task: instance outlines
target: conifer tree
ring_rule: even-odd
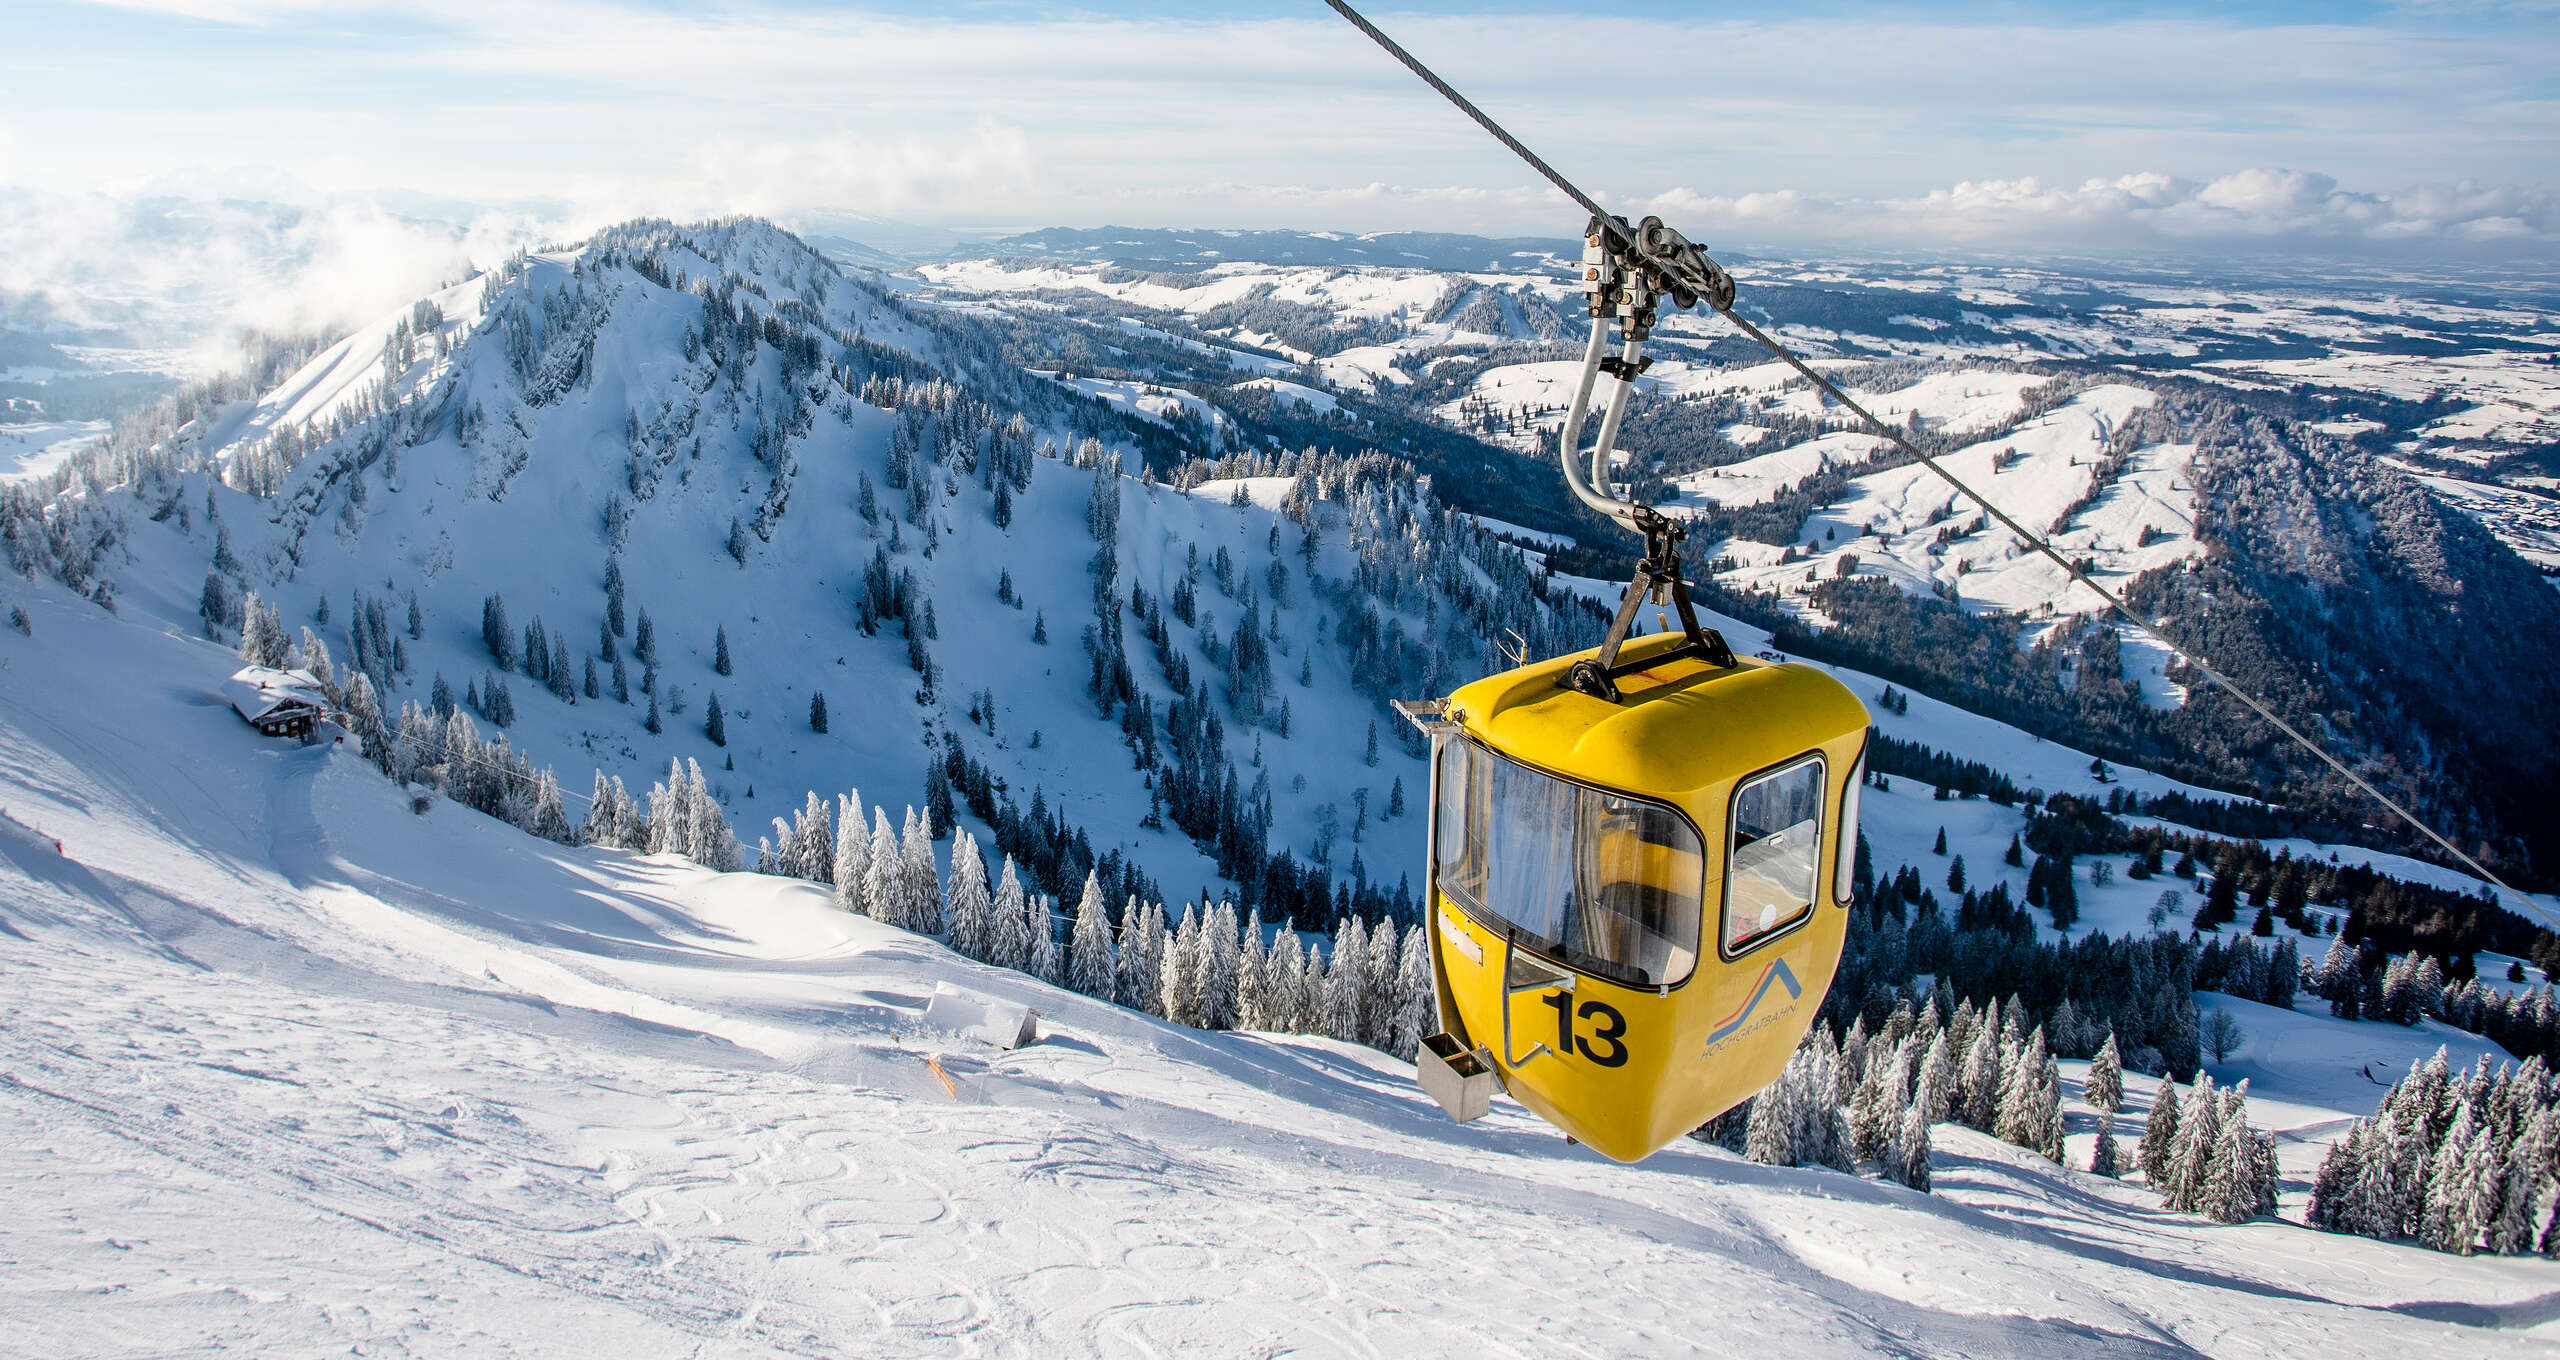
[[[1159,964],[1158,989],[1160,1014],[1171,1022],[1196,1027],[1201,1025],[1205,999],[1205,961],[1199,954],[1202,932],[1197,909],[1187,905]]]
[[[649,698],[649,703],[643,725],[645,730],[654,735],[661,734],[664,729],[660,715],[657,695],[652,693]]]
[[[2117,1160],[2120,1156],[2115,1145],[2115,1114],[2100,1114],[2097,1118],[2097,1146],[2089,1150],[2089,1173],[2114,1181],[2117,1174]]]
[[[2202,1074],[2191,1089],[2169,1158],[2166,1183],[2158,1186],[2170,1207],[2188,1212],[2200,1212],[2207,1178],[2222,1140],[2221,1108],[2209,1074]]]
[[[1388,1034],[1387,1052],[1401,1058],[1410,1058],[1419,1052],[1421,1040],[1433,1030],[1437,1000],[1432,979],[1428,940],[1424,929],[1417,927],[1405,933],[1395,987],[1395,1017]]]
[[[2371,1123],[2360,1120],[2330,1146],[2315,1173],[2305,1219],[2309,1227],[2330,1231],[2356,1231],[2350,1201],[2362,1179],[2363,1155]]]
[[[363,671],[354,671],[346,690],[349,729],[357,736],[360,755],[387,775],[391,772],[393,760],[392,739],[370,679]]]
[[[810,729],[814,734],[825,735],[829,732],[827,705],[824,692],[813,692],[808,719]]]
[[[255,592],[250,592],[245,598],[239,655],[250,665],[279,669],[285,665],[290,644],[278,612]]]
[[[2227,1224],[2245,1221],[2256,1212],[2254,1177],[2255,1148],[2253,1133],[2243,1118],[2232,1115],[2222,1119],[2216,1144],[2200,1185],[2195,1210],[2214,1221]]]
[[[1112,946],[1109,916],[1096,873],[1089,871],[1074,915],[1069,962],[1069,984],[1081,993],[1107,1000],[1113,996],[1116,960]]]
[[[524,829],[537,836],[562,844],[573,843],[575,833],[565,811],[562,792],[554,771],[546,767],[536,777],[530,814]]]
[[[1961,1123],[1991,1133],[1997,1122],[2006,1070],[2002,1062],[2001,1037],[1995,1025],[1987,1023],[1981,1026],[1962,1070],[1957,1117]]]
[[[863,898],[872,918],[890,926],[905,927],[904,898],[905,883],[899,839],[887,821],[884,810],[876,807],[872,810],[873,822],[864,874]]]
[[[1019,971],[1028,971],[1033,961],[1034,949],[1029,918],[1030,907],[1013,858],[1008,854],[1003,865],[993,903],[993,935],[989,962]]]
[[[992,901],[983,854],[974,835],[964,832],[954,839],[945,908],[949,942],[955,951],[972,958],[985,958],[992,924]]]
[[[2423,1186],[2419,1236],[2427,1245],[2445,1252],[2466,1252],[2477,1226],[2467,1221],[2476,1183],[2471,1164],[2481,1130],[2469,1099],[2460,1099],[2452,1123],[2436,1145]]]
[[[1151,1010],[1150,1001],[1156,990],[1156,978],[1145,969],[1145,911],[1133,896],[1125,905],[1115,955],[1115,968],[1112,997],[1119,1005],[1135,1010]]]
[[[1926,1123],[1933,1124],[1947,1119],[1957,1083],[1953,1032],[1941,1030],[1933,1036],[1922,1063],[1912,1102],[1922,1111]]]
[[[1924,1111],[1916,1104],[1904,1112],[1901,1135],[1897,1142],[1899,1161],[1895,1169],[1895,1179],[1908,1188],[1924,1193],[1931,1190],[1932,1128]]]
[[[667,779],[652,787],[648,796],[647,837],[643,848],[649,854],[684,853],[687,831],[682,794],[684,783],[681,761],[672,761]]]
[[[693,805],[695,825],[694,834],[698,861],[718,872],[733,872],[740,867],[742,851],[717,800],[710,797],[698,763],[688,760],[688,796]]]
[[[1159,1017],[1163,1017],[1161,979],[1169,942],[1165,908],[1161,903],[1148,904],[1143,914],[1138,972],[1142,1008]]]
[[[1031,935],[1032,952],[1029,973],[1056,987],[1065,983],[1063,956],[1057,945],[1053,927],[1053,902],[1046,895],[1038,895],[1030,900],[1026,925]]]
[[[1795,1065],[1792,1061],[1779,1078],[1752,1100],[1743,1154],[1751,1161],[1768,1165],[1793,1165],[1796,1161],[1796,1140],[1803,1120],[1796,1097]]]
[[[867,878],[869,837],[863,822],[861,796],[857,789],[840,797],[838,804],[833,879],[837,907],[856,914],[868,915]]]
[[[715,746],[726,747],[725,720],[717,693],[710,695],[706,704],[705,733],[707,739]]]
[[[584,844],[606,848],[618,848],[616,789],[607,774],[600,768],[595,772],[590,801],[590,812],[582,831]]]
[[[1259,1028],[1285,1033],[1299,1030],[1298,999],[1303,970],[1303,960],[1297,934],[1284,926],[1275,939],[1265,960],[1264,1009]]]
[[[1357,1042],[1360,1034],[1364,962],[1366,955],[1366,932],[1357,917],[1345,916],[1338,925],[1334,946],[1327,959],[1325,970],[1323,1032],[1334,1039]]]
[[[501,596],[494,593],[484,599],[483,624],[483,642],[497,667],[512,668],[517,661],[515,636]]]
[[[2525,1141],[2519,1141],[2509,1152],[2493,1192],[2484,1186],[2484,1195],[2491,1203],[2482,1216],[2486,1224],[2485,1249],[2498,1255],[2521,1254],[2531,1248],[2536,1181],[2543,1165]]]
[[[804,804],[796,819],[794,829],[801,848],[799,864],[791,871],[797,876],[812,882],[832,887],[836,854],[834,840],[834,813],[828,802],[812,791],[804,792]]]
[[[925,824],[928,837],[937,838],[949,831],[956,822],[957,806],[950,778],[942,761],[936,760],[928,762],[925,785]]]
[[[1809,1052],[1798,1053],[1806,1061],[1802,1109],[1805,1125],[1799,1138],[1798,1155],[1801,1160],[1843,1171],[1854,1170],[1845,1155],[1846,1134],[1838,1049],[1827,1026],[1816,1026]]]
[[[729,676],[734,674],[724,625],[715,629],[715,652],[713,666],[716,673],[722,676]]]
[[[933,848],[931,829],[921,815],[910,813],[902,848],[908,915],[906,927],[919,933],[939,935],[944,932],[941,886]]]
[[[2091,1064],[2084,1088],[2084,1098],[2091,1108],[2111,1115],[2121,1108],[2123,1094],[2120,1056],[2115,1035],[2110,1028],[2106,1039]]]
[[[1900,1054],[1894,1050],[1870,1053],[1851,1100],[1847,1123],[1847,1157],[1853,1166],[1873,1160],[1893,1161],[1894,1140],[1900,1136],[1901,1114],[1911,1104],[1903,1087],[1904,1070]]]
[[[1269,957],[1257,915],[1249,909],[1241,914],[1236,963],[1236,1029],[1265,1030],[1271,1028],[1267,1016],[1267,966]]]
[[[2045,1050],[2044,1033],[2040,1025],[2026,1046],[2015,1054],[2004,1054],[2004,1075],[1993,1132],[1995,1136],[2020,1147],[2034,1147],[2037,1124],[2036,1102]]]
[[[2063,1162],[2065,1124],[2061,1102],[2061,1079],[2058,1061],[2047,1053],[2039,1064],[2039,1074],[2031,1099],[2028,1145],[2059,1165]]]
[[[1238,922],[1236,910],[1231,902],[1222,901],[1209,913],[1205,928],[1205,992],[1204,1023],[1211,1029],[1235,1028],[1237,1017]],[[1387,972],[1392,973],[1392,958]]]
[[[2175,1085],[2164,1079],[2160,1084],[2137,1151],[2139,1164],[2146,1181],[2155,1189],[2162,1189],[2166,1183],[2181,1120],[2181,1113]]]

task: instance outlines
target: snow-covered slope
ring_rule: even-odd
[[[838,366],[862,356],[967,375],[944,338],[771,227],[739,224],[687,232],[636,229],[480,276],[357,331],[258,398],[215,414],[187,438],[249,496],[216,487],[217,526],[190,490],[187,515],[136,524],[119,574],[134,603],[184,629],[218,540],[244,563],[239,581],[321,635],[344,665],[355,596],[386,602],[405,659],[385,706],[426,701],[438,675],[460,696],[495,667],[480,630],[485,599],[501,596],[514,630],[538,622],[570,657],[572,699],[515,674],[510,741],[579,792],[599,768],[642,789],[676,758],[700,759],[750,851],[773,817],[855,787],[890,810],[923,803],[928,771],[957,740],[1021,807],[1040,792],[1096,841],[1180,892],[1215,881],[1216,868],[1179,829],[1148,825],[1153,770],[1134,760],[1120,721],[1091,696],[1095,471],[1067,461],[1133,453],[1109,415],[1222,429],[1226,418],[1184,390],[1080,376],[1014,375],[966,391],[927,383],[864,389]],[[1359,560],[1337,504],[1312,512],[1324,541],[1311,557],[1277,492],[1246,508],[1133,476],[1106,476],[1120,501],[1114,613],[1126,613],[1133,588],[1163,601],[1188,574],[1200,588],[1200,628],[1176,628],[1170,651],[1216,691],[1225,672],[1211,657],[1250,612],[1266,633],[1279,704],[1306,716],[1285,730],[1227,709],[1227,749],[1246,787],[1267,779],[1274,805],[1271,848],[1311,857],[1326,819],[1420,794],[1421,769],[1335,639],[1342,608],[1311,591],[1307,572],[1341,580]],[[897,618],[862,632],[859,599],[875,558],[911,582],[934,680],[924,684]],[[614,701],[604,632],[608,562],[625,581],[627,702]],[[1162,713],[1176,696],[1137,621],[1127,624],[1132,686]],[[646,612],[657,640],[661,734],[647,731],[635,626]],[[1019,468],[999,514],[992,466]],[[718,699],[726,745],[706,739],[707,703]],[[340,435],[345,422],[388,406],[369,429]],[[424,626],[406,637],[406,602],[414,594]],[[808,719],[821,695],[832,718],[824,735]],[[584,693],[591,665],[605,694]]]
[[[2452,1258],[2269,1222],[2224,1229],[2160,1210],[2146,1190],[2076,1174],[1949,1125],[1939,1129],[1933,1196],[1829,1172],[1764,1168],[1694,1144],[1625,1168],[1575,1149],[1506,1103],[1478,1125],[1451,1126],[1384,1056],[1319,1040],[1184,1031],[955,958],[934,943],[836,913],[813,886],[535,840],[443,803],[422,814],[348,751],[260,740],[213,697],[232,659],[209,644],[34,586],[32,638],[0,632],[0,1158],[0,1315],[15,1350],[55,1357],[149,1354],[1428,1354],[2151,1355],[2472,1357],[2543,1352],[2554,1276],[2547,1261]],[[2400,1030],[2300,1018],[2308,1039],[2251,1018],[2282,1050],[2223,1072],[2260,1078],[2271,1122],[2307,1139],[2355,1112],[2352,1064],[2404,1058],[2313,1042],[2334,1030],[2409,1047]],[[936,987],[1040,1008],[1041,1041],[1003,1054],[922,1023]]]

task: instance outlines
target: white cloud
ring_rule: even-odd
[[[297,204],[220,198],[59,195],[0,190],[0,319],[49,331],[103,333],[142,343],[228,345],[243,331],[335,331],[375,316],[569,225],[518,213],[476,212],[456,222],[402,215],[362,200]]]
[[[271,27],[284,22],[319,15],[346,15],[390,8],[387,3],[364,0],[86,0],[100,7],[246,27]]]
[[[2548,190],[2459,184],[2424,185],[2389,193],[2347,191],[2326,174],[2258,167],[2199,182],[2160,173],[2140,173],[2061,186],[2033,179],[1969,181],[1918,195],[1868,198],[1792,192],[1719,197],[1679,188],[1641,200],[1640,207],[1679,222],[1690,234],[1713,233],[1755,241],[1803,239],[1871,245],[2101,249],[2281,247],[2348,253],[2442,246],[2542,246],[2560,242],[2560,196]]]

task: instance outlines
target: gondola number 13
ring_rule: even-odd
[[[1627,1031],[1623,1014],[1605,1001],[1585,1000],[1577,1007],[1571,992],[1558,990],[1546,993],[1540,1000],[1556,1011],[1558,1018],[1558,1037],[1555,1047],[1559,1053],[1577,1052],[1599,1066],[1617,1068],[1627,1062],[1628,1050],[1621,1040]],[[1574,1026],[1577,1017],[1585,1021],[1597,1021],[1597,1027],[1589,1035],[1578,1035]]]

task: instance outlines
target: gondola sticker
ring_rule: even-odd
[[[1772,959],[1755,983],[1747,1001],[1719,1024],[1707,1037],[1706,1044],[1710,1049],[1737,1035],[1748,1026],[1773,985],[1783,985],[1791,1002],[1802,997],[1802,988],[1784,958]],[[1775,1020],[1784,1011],[1782,1007],[1761,1022],[1765,1024]]]
[[[1483,961],[1482,947],[1457,924],[1450,914],[1444,910],[1438,913],[1438,926],[1443,939],[1472,962],[1481,965]]]
[[[1622,1041],[1628,1031],[1623,1013],[1603,1000],[1584,1000],[1576,1007],[1572,992],[1557,990],[1545,994],[1540,1000],[1558,1013],[1558,1037],[1555,1050],[1559,1054],[1577,1052],[1596,1065],[1612,1068],[1622,1066],[1628,1061],[1628,1049]],[[1588,1021],[1598,1021],[1598,1027],[1589,1035],[1576,1034],[1575,1017]]]

